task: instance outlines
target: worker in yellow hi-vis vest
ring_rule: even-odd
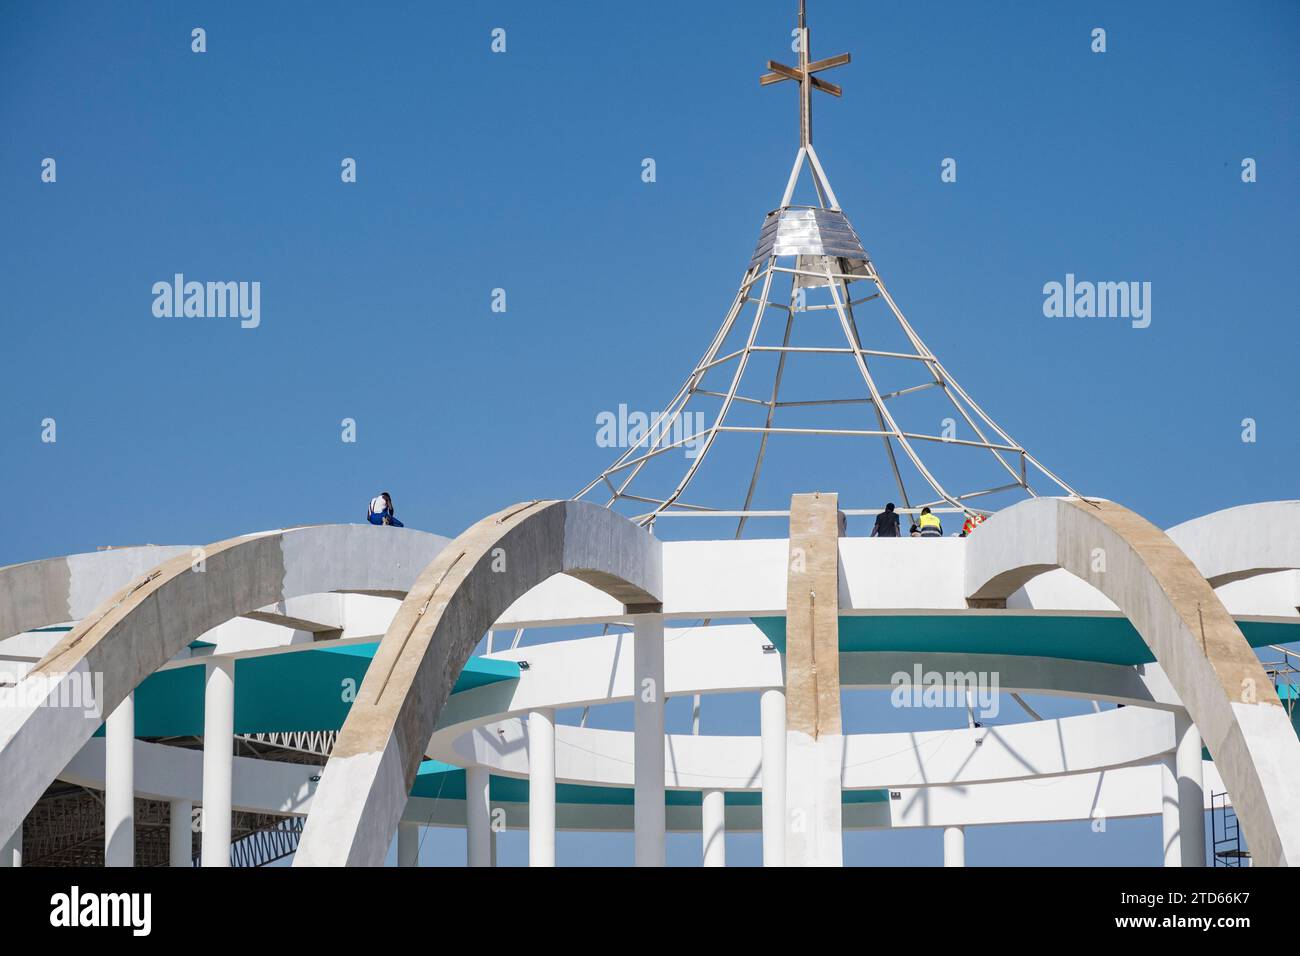
[[[943,533],[940,520],[937,515],[934,515],[929,507],[924,507],[918,521],[918,525],[921,537],[941,537]]]

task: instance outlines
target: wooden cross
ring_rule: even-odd
[[[799,67],[794,69],[769,59],[767,66],[771,72],[761,75],[760,83],[765,86],[789,80],[796,81],[800,85],[801,146],[807,147],[812,141],[811,107],[813,88],[837,97],[842,96],[842,89],[837,85],[821,79],[814,74],[851,62],[849,53],[842,54],[816,61],[810,61],[809,31],[806,25],[805,0],[800,0],[798,24],[799,42]]]

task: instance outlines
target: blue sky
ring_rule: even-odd
[[[0,385],[0,486],[7,501],[0,564],[116,544],[206,542],[261,528],[363,519],[367,499],[386,487],[409,525],[450,534],[514,500],[571,495],[613,458],[595,443],[595,415],[618,407],[662,409],[718,326],[767,211],[777,204],[798,140],[794,90],[757,83],[767,58],[789,59],[794,0],[704,4],[667,0],[651,5],[418,2],[385,4],[10,3],[0,9],[0,299],[7,361]],[[1164,526],[1229,505],[1296,496],[1298,450],[1294,279],[1300,7],[1290,2],[884,4],[811,0],[814,56],[852,51],[854,62],[833,72],[845,98],[817,97],[815,140],[845,209],[907,316],[977,401],[1030,450],[1082,491],[1120,500]],[[193,279],[261,282],[261,324],[153,316],[151,285],[180,271]],[[1152,323],[1043,317],[1043,285],[1069,273],[1093,280],[1152,282]],[[1081,862],[1154,862],[1159,828],[1148,820],[1136,840],[1079,837],[1068,845]],[[937,835],[853,837],[858,862],[938,857]],[[969,859],[1033,863],[1046,844],[971,835]],[[773,492],[802,491],[812,478],[774,460]],[[582,859],[587,838],[561,838],[561,861]],[[357,159],[358,182],[340,182],[342,158]],[[206,28],[208,52],[191,53],[191,29]],[[957,183],[939,181],[944,157],[958,160]],[[1091,29],[1107,30],[1107,52],[1091,53]],[[1242,158],[1257,160],[1258,182],[1241,182]],[[341,419],[356,419],[358,441],[340,441]],[[506,29],[507,52],[489,51],[494,27]],[[43,158],[57,160],[57,183],[41,182]],[[57,443],[41,442],[43,419],[57,421]],[[506,289],[507,312],[491,311],[492,289]],[[1257,420],[1258,441],[1240,440],[1245,417]],[[641,181],[643,158],[655,158],[657,182]]]

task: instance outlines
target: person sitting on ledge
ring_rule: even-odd
[[[899,518],[895,510],[895,506],[892,502],[887,504],[884,511],[876,515],[875,523],[871,532],[871,537],[900,537],[900,525]]]
[[[371,500],[368,511],[368,520],[370,524],[398,527],[404,527],[403,523],[396,519],[395,512],[390,494],[386,490]]]
[[[932,513],[930,507],[924,507],[918,521],[921,537],[942,537],[942,528],[940,520],[937,516]]]

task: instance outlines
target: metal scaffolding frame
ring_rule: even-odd
[[[23,823],[23,860],[25,866],[103,866],[105,841],[104,792],[56,780],[28,814]],[[263,866],[290,855],[296,848],[303,821],[301,817],[237,810],[232,813],[230,865],[236,867]],[[134,835],[134,865],[141,867],[165,867],[169,865],[171,813],[170,801],[135,797],[133,813]],[[191,831],[191,864],[200,866],[199,832]],[[277,759],[282,754],[265,752],[258,755],[264,759]]]
[[[626,502],[639,509],[629,516],[645,527],[666,516],[737,517],[736,538],[750,518],[768,515],[752,508],[770,439],[793,434],[881,440],[906,513],[928,507],[948,512],[989,514],[973,502],[985,496],[1015,489],[1036,497],[1028,476],[1030,466],[1068,496],[1081,496],[1042,464],[983,411],[921,339],[894,300],[844,214],[811,139],[811,94],[814,89],[840,97],[842,90],[814,75],[850,61],[848,53],[812,62],[803,0],[799,10],[799,67],[791,68],[770,60],[762,85],[795,80],[800,86],[800,145],[779,207],[767,215],[754,256],[718,331],[671,402],[617,459],[573,497],[603,499],[607,508]],[[720,436],[752,433],[761,437],[745,495],[738,508],[716,508],[682,500]],[[782,402],[781,387],[788,358],[816,354],[850,357],[867,393],[859,396]],[[927,442],[987,451],[1010,479],[996,486],[952,493],[926,463],[916,445]],[[900,425],[889,405],[907,395],[938,388],[975,438],[958,438],[908,430]],[[874,428],[782,427],[775,424],[777,409],[841,406],[870,405]],[[910,353],[867,348],[859,331],[854,307],[882,301],[911,347]],[[648,463],[671,451],[691,448],[697,441],[701,445],[677,484],[665,494],[650,494],[638,480]],[[832,311],[845,344],[833,347],[791,346],[796,315]],[[882,393],[870,364],[875,359],[912,360],[925,370],[923,382]],[[751,356],[776,354],[775,374],[761,391],[767,399],[741,393]],[[721,400],[709,427],[669,440],[675,427],[680,434],[691,419],[682,417],[696,399]],[[784,333],[781,346],[757,344],[768,310],[784,312]],[[900,466],[900,455],[914,468],[934,498],[915,504]],[[738,404],[766,409],[763,425],[737,425],[728,418]],[[819,200],[816,206],[793,205],[794,191],[806,169]],[[749,305],[754,307],[743,346],[719,355],[733,333],[745,329],[740,319]],[[735,363],[726,390],[704,387],[707,374]],[[828,289],[831,302],[808,305],[806,288]],[[851,288],[851,282],[869,282],[874,291],[854,299]],[[789,294],[783,303],[773,285],[789,278]]]

